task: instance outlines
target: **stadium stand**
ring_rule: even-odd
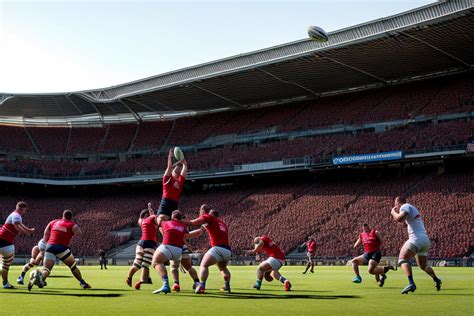
[[[316,255],[326,257],[346,257],[361,252],[352,248],[362,224],[366,222],[380,230],[383,237],[384,255],[396,256],[407,236],[406,228],[392,220],[389,214],[395,195],[408,193],[409,201],[419,208],[432,242],[430,257],[458,257],[468,254],[471,243],[471,226],[474,219],[474,196],[471,185],[474,181],[474,171],[464,173],[422,177],[417,175],[400,178],[362,179],[346,179],[341,181],[327,180],[267,185],[263,186],[256,183],[238,188],[212,188],[206,191],[188,193],[183,197],[180,208],[190,218],[196,218],[200,204],[207,203],[219,211],[224,221],[228,223],[233,250],[236,255],[244,255],[252,246],[251,236],[265,233],[272,237],[287,252],[298,247],[305,238],[314,234],[318,243]],[[124,194],[88,194],[81,197],[62,197],[54,196],[28,197],[30,210],[25,219],[26,223],[37,228],[34,238],[20,237],[17,249],[21,253],[28,253],[34,242],[39,239],[46,224],[60,215],[63,209],[70,208],[76,213],[76,218],[85,233],[73,246],[74,252],[80,255],[94,255],[98,249],[110,249],[118,244],[120,240],[110,237],[110,232],[135,223],[137,215],[148,201],[158,204],[158,194],[146,192],[131,192]],[[9,210],[24,196],[1,194],[0,199],[0,215],[6,218]],[[197,249],[204,250],[209,244],[205,236],[191,242]]]

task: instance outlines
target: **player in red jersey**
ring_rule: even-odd
[[[314,274],[314,265],[315,265],[314,261],[316,250],[316,244],[315,239],[313,236],[309,236],[307,243],[306,241],[302,246],[306,247],[307,249],[307,254],[308,262],[305,270],[302,274],[306,274],[309,268],[311,268],[310,272]]]
[[[231,275],[227,267],[229,261],[231,257],[231,248],[229,243],[227,226],[223,221],[219,219],[219,212],[210,209],[208,205],[205,204],[201,206],[199,218],[185,223],[186,225],[193,226],[199,226],[203,225],[210,239],[211,247],[206,253],[202,259],[200,266],[200,283],[196,290],[196,294],[205,294],[205,286],[209,273],[209,266],[217,264],[225,283],[222,290],[227,291],[229,294],[231,292],[230,283]]]
[[[34,228],[29,228],[22,223],[22,216],[24,216],[27,210],[27,204],[21,200],[17,204],[15,209],[7,218],[4,224],[0,229],[0,256],[2,264],[2,272],[1,270],[3,285],[3,289],[12,289],[14,288],[8,281],[9,268],[13,262],[15,251],[14,243],[17,236],[20,233],[30,236],[32,236],[35,230]]]
[[[200,236],[202,233],[201,229],[190,232],[187,231],[186,225],[181,222],[183,215],[178,209],[172,212],[171,221],[165,221],[161,219],[158,219],[158,225],[162,228],[163,239],[162,243],[155,252],[153,256],[152,265],[162,278],[163,284],[161,288],[153,292],[153,294],[163,293],[168,294],[171,290],[169,284],[167,271],[164,265],[167,262],[171,260],[179,262],[181,258],[185,238],[192,238]]]
[[[157,247],[158,241],[157,237],[158,231],[158,219],[153,210],[151,203],[148,203],[148,208],[141,211],[138,221],[138,223],[142,230],[141,238],[136,247],[136,252],[134,261],[132,267],[130,268],[126,282],[128,286],[132,286],[132,280],[133,276],[138,270],[143,269],[140,281],[135,284],[135,289],[139,290],[141,288],[141,284],[146,283],[150,283],[149,278],[149,268],[151,264],[154,253]]]
[[[163,220],[169,220],[173,211],[178,209],[179,200],[183,189],[186,177],[187,177],[188,165],[187,161],[185,160],[173,164],[173,150],[172,147],[169,151],[167,167],[164,174],[162,182],[163,184],[163,191],[159,209],[158,212],[159,217]]]
[[[361,283],[362,279],[359,273],[359,265],[366,264],[368,263],[368,273],[375,275],[380,287],[383,287],[386,277],[387,279],[386,273],[390,270],[394,270],[394,267],[390,265],[384,267],[378,266],[382,256],[381,249],[381,237],[378,231],[370,228],[368,224],[364,224],[362,234],[361,232],[354,246],[356,249],[362,242],[364,250],[364,254],[353,259],[352,260],[352,265],[354,272],[356,275],[352,282],[357,283]]]
[[[279,273],[279,269],[282,267],[285,262],[285,255],[278,245],[266,235],[264,235],[255,238],[254,241],[255,247],[253,251],[256,253],[263,252],[268,256],[268,259],[260,263],[259,267],[257,270],[257,279],[254,288],[260,290],[263,278],[265,274],[270,272],[273,278],[278,280],[284,284],[285,291],[290,291],[292,286],[290,281],[285,278]]]
[[[34,271],[30,274],[30,278],[28,286],[30,292],[34,284],[41,288],[45,285],[45,281],[50,274],[53,267],[54,268],[56,257],[69,267],[72,273],[79,282],[81,287],[84,289],[89,289],[90,285],[83,279],[80,271],[77,267],[77,263],[69,248],[70,243],[73,236],[81,236],[81,231],[76,223],[72,221],[73,213],[69,210],[64,210],[62,219],[52,220],[47,226],[45,230],[43,239],[47,242],[42,271]]]

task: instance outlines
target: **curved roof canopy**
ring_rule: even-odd
[[[388,17],[329,33],[329,42],[321,43],[306,39],[219,60],[108,88],[57,94],[0,94],[0,122],[24,124],[82,124],[135,121],[171,118],[184,115],[283,103],[341,93],[454,72],[471,70],[474,62],[474,0],[455,0],[436,3]]]

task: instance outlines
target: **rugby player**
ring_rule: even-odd
[[[161,219],[158,219],[158,225],[161,227],[163,235],[163,242],[154,253],[152,263],[153,268],[159,273],[162,279],[163,283],[162,287],[159,289],[154,291],[153,294],[163,293],[168,294],[171,290],[169,284],[167,271],[164,264],[170,260],[179,262],[182,254],[185,238],[192,238],[200,236],[203,231],[199,229],[188,233],[186,226],[180,221],[183,219],[183,215],[178,209],[172,212],[171,221],[165,221]]]
[[[364,250],[364,254],[352,259],[352,264],[353,270],[356,276],[351,282],[357,283],[361,283],[362,279],[359,272],[359,265],[368,264],[368,272],[376,277],[380,287],[384,287],[383,286],[387,277],[386,274],[389,270],[394,270],[394,267],[390,265],[384,267],[378,266],[382,256],[381,249],[381,242],[382,244],[380,233],[374,229],[370,229],[369,224],[363,224],[362,231],[359,235],[357,240],[354,245],[356,249],[362,242]]]
[[[155,250],[156,250],[158,241],[157,237],[158,231],[158,219],[150,203],[148,203],[148,208],[141,211],[138,221],[138,223],[142,230],[141,238],[136,247],[136,252],[133,264],[129,271],[126,281],[127,285],[131,287],[133,275],[143,267],[143,270],[140,281],[135,284],[135,289],[139,290],[141,288],[141,284],[146,283],[151,283],[149,280],[149,270]]]
[[[305,246],[307,249],[307,254],[308,262],[305,270],[302,274],[306,274],[309,268],[311,268],[310,272],[314,274],[314,265],[315,265],[314,261],[316,250],[316,244],[314,236],[310,236],[307,242],[306,242],[301,246]]]
[[[86,290],[92,287],[83,279],[80,271],[77,267],[77,263],[69,248],[71,240],[74,236],[81,236],[81,231],[76,223],[72,219],[74,214],[69,210],[65,210],[61,219],[57,219],[50,222],[45,229],[43,238],[47,243],[43,263],[43,267],[41,271],[33,271],[30,275],[28,287],[29,292],[35,284],[40,288],[44,287],[45,281],[49,276],[57,258],[70,268],[71,272],[79,282],[81,287]]]
[[[4,289],[12,289],[14,288],[8,281],[9,268],[13,262],[15,251],[14,243],[16,238],[19,233],[29,236],[33,236],[35,229],[33,228],[29,228],[23,224],[22,216],[24,216],[27,210],[27,203],[21,201],[16,204],[15,209],[7,218],[4,224],[0,229],[0,257],[2,260],[2,284]]]
[[[158,212],[158,216],[163,220],[169,220],[173,211],[178,209],[179,200],[182,192],[187,174],[188,168],[188,164],[186,160],[173,164],[173,150],[172,147],[169,151],[167,167],[163,176],[163,181],[162,179],[163,187],[162,198],[160,204]]]
[[[184,243],[180,262],[176,260],[171,260],[170,264],[171,266],[171,274],[174,280],[174,284],[172,290],[178,292],[180,291],[179,272],[180,264],[182,269],[183,273],[188,272],[193,281],[193,291],[199,284],[199,278],[196,271],[192,265],[192,260],[191,256],[192,248],[190,244],[185,240]]]
[[[408,228],[408,232],[409,238],[402,247],[400,251],[398,264],[399,264],[408,278],[409,284],[400,292],[403,294],[407,294],[416,290],[416,286],[413,279],[412,270],[410,260],[415,257],[419,268],[427,273],[434,280],[437,291],[440,291],[442,282],[437,276],[432,268],[427,263],[428,252],[430,245],[430,241],[427,235],[420,213],[416,207],[408,203],[405,197],[400,196],[395,199],[394,206],[391,211],[391,214],[394,220],[398,222],[405,222]]]
[[[263,278],[266,273],[270,273],[273,278],[278,280],[284,284],[285,291],[290,291],[292,286],[289,280],[285,278],[279,273],[279,269],[282,267],[285,262],[285,254],[275,242],[265,235],[261,236],[254,239],[255,247],[253,251],[256,253],[263,252],[267,253],[268,259],[260,263],[260,264],[257,270],[257,279],[254,288],[260,291],[261,287]]]
[[[209,236],[211,247],[203,257],[200,266],[200,283],[194,292],[197,294],[204,294],[206,282],[209,274],[209,266],[216,264],[222,275],[224,280],[224,287],[220,290],[231,292],[230,282],[231,276],[230,272],[227,267],[229,261],[231,257],[231,248],[229,242],[227,225],[223,221],[219,219],[219,212],[210,209],[208,205],[205,204],[201,206],[200,215],[196,220],[183,222],[188,226],[199,226],[203,225],[205,230]]]
[[[23,267],[20,275],[17,280],[17,284],[23,285],[24,283],[24,278],[27,272],[32,268],[37,265],[41,265],[43,261],[45,249],[46,247],[46,242],[42,238],[38,243],[38,244],[33,247],[31,251],[31,257],[28,263],[26,263]]]

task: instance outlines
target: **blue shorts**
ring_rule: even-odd
[[[140,240],[138,244],[140,246],[144,249],[154,249],[154,251],[157,247],[157,242],[156,242],[152,240]]]
[[[370,261],[368,260],[373,260],[377,262],[378,264],[380,261],[382,256],[381,251],[375,251],[373,252],[367,252],[363,254],[363,258],[368,262]]]
[[[57,244],[47,244],[45,251],[45,258],[49,260],[54,260],[54,258],[58,258],[59,260],[63,261],[71,255],[71,251],[70,251],[69,247],[63,245]]]
[[[0,248],[12,245],[13,244],[9,242],[2,239],[0,239]]]
[[[177,201],[165,198],[162,198],[160,204],[159,211],[158,209],[158,214],[161,215],[161,214],[166,215],[170,218],[173,211],[178,209],[178,203]]]

